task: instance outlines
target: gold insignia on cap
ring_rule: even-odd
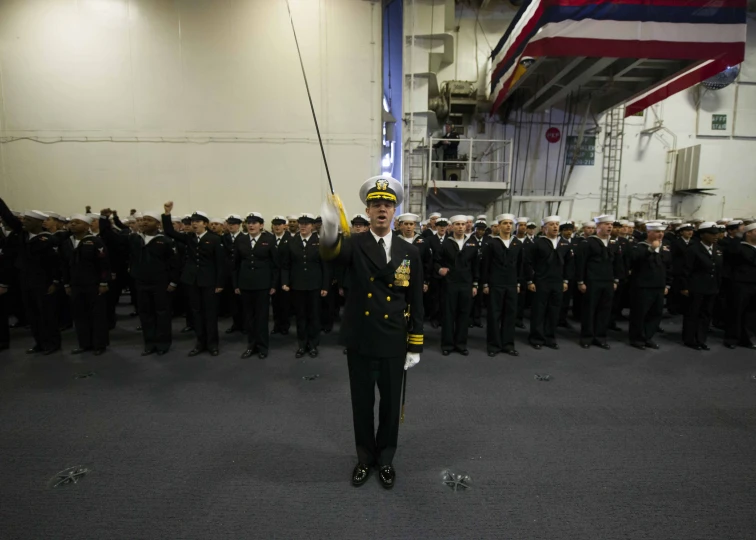
[[[384,191],[388,189],[389,183],[386,179],[380,179],[376,181],[376,189],[382,191]]]

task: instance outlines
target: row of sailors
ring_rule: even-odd
[[[684,314],[683,342],[694,349],[707,349],[708,326],[719,299],[726,307],[726,346],[751,346],[747,316],[753,308],[756,269],[754,224],[728,220],[723,237],[716,223],[678,224],[676,237],[665,236],[666,224],[643,223],[640,242],[631,222],[616,222],[612,216],[601,216],[582,226],[582,236],[572,236],[575,226],[552,215],[544,220],[539,235],[529,219],[502,213],[490,228],[480,219],[470,227],[471,216],[454,216],[450,221],[433,214],[420,235],[416,230],[420,217],[407,213],[397,217],[397,235],[419,248],[423,262],[426,311],[435,325],[442,324],[442,353],[467,353],[467,334],[470,323],[479,325],[484,303],[486,307],[488,355],[504,352],[515,355],[514,328],[523,326],[524,306],[531,304],[529,343],[535,348],[558,348],[554,330],[564,318],[570,299],[581,322],[580,345],[609,348],[606,330],[613,327],[624,297],[630,300],[630,339],[632,346],[658,348],[654,340],[667,292],[674,290],[677,308]],[[332,296],[349,294],[349,275],[338,275],[320,258],[316,215],[274,216],[270,233],[264,230],[264,217],[258,213],[212,220],[202,211],[180,219],[171,215],[172,203],[165,204],[164,213],[148,212],[121,221],[113,211],[73,216],[64,229],[55,226],[64,219],[34,210],[15,216],[0,198],[0,214],[10,234],[3,235],[0,268],[0,316],[7,320],[9,283],[16,282],[36,342],[27,352],[53,353],[61,347],[55,297],[71,304],[79,345],[73,352],[92,350],[101,355],[108,343],[109,298],[120,296],[119,276],[126,272],[136,293],[145,345],[144,354],[164,354],[171,345],[171,306],[174,290],[183,288],[197,340],[190,356],[206,351],[218,355],[218,295],[230,294],[235,327],[245,329],[249,340],[243,357],[268,354],[268,313],[272,299],[275,332],[287,332],[290,306],[296,310],[298,356],[317,356],[323,302]],[[351,219],[354,233],[367,229],[370,223],[363,214]],[[0,321],[0,348],[8,346],[7,325]]]

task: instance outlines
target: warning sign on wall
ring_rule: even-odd
[[[596,137],[583,137],[582,143],[577,154],[575,165],[586,166],[590,166],[594,165],[595,157],[595,147]],[[576,136],[566,136],[566,152],[565,156],[567,166],[571,165],[575,156],[578,137]]]
[[[711,130],[720,130],[725,131],[727,128],[727,114],[712,114],[712,123]]]

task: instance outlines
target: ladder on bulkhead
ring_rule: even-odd
[[[600,210],[602,214],[612,214],[618,218],[621,171],[624,128],[625,109],[623,105],[606,112],[605,119],[604,139],[602,146],[603,151],[602,162],[602,175],[600,197]]]

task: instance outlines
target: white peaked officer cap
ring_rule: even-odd
[[[194,221],[202,220],[203,221],[210,221],[209,216],[203,211],[196,210],[198,211],[194,211],[191,215],[191,220]]]
[[[542,220],[542,225],[544,225],[547,223],[553,222],[560,223],[560,217],[557,215],[551,215],[553,216],[548,216]]]
[[[160,212],[152,211],[147,211],[143,213],[143,217],[149,217],[161,222],[162,218],[162,214]]]
[[[450,218],[449,222],[452,224],[459,222],[466,222],[468,218],[468,216],[464,215],[455,215]]]
[[[78,220],[88,223],[86,224],[91,224],[93,220],[93,218],[88,215],[82,214],[73,214],[70,218],[70,220]]]
[[[720,227],[714,222],[703,222],[698,229],[699,233],[710,233],[715,234],[719,233]]]
[[[385,175],[379,175],[367,179],[362,185],[359,194],[361,200],[367,207],[371,201],[383,201],[394,202],[398,207],[403,201],[403,189],[401,183],[392,177]]]
[[[25,211],[23,215],[30,218],[40,220],[44,220],[50,217],[46,214],[38,210],[28,210],[30,211]]]
[[[441,213],[437,212],[435,212],[430,214],[429,219],[438,218],[442,217],[441,216]]]
[[[418,223],[420,220],[419,216],[416,215],[411,213],[405,213],[397,217],[398,222],[409,222]]]
[[[612,215],[601,215],[596,217],[595,216],[594,220],[596,224],[603,223],[612,223],[615,221],[615,217]]]
[[[437,219],[436,224],[441,226],[445,226],[448,225],[449,221],[448,219],[442,216],[438,218]]]
[[[515,217],[514,214],[510,214],[506,213],[505,214],[501,214],[495,217],[495,223],[499,223],[505,220],[515,221]]]
[[[662,223],[658,222],[648,222],[650,223],[646,223],[646,230],[650,232],[659,231],[664,231],[666,230],[666,226]]]

